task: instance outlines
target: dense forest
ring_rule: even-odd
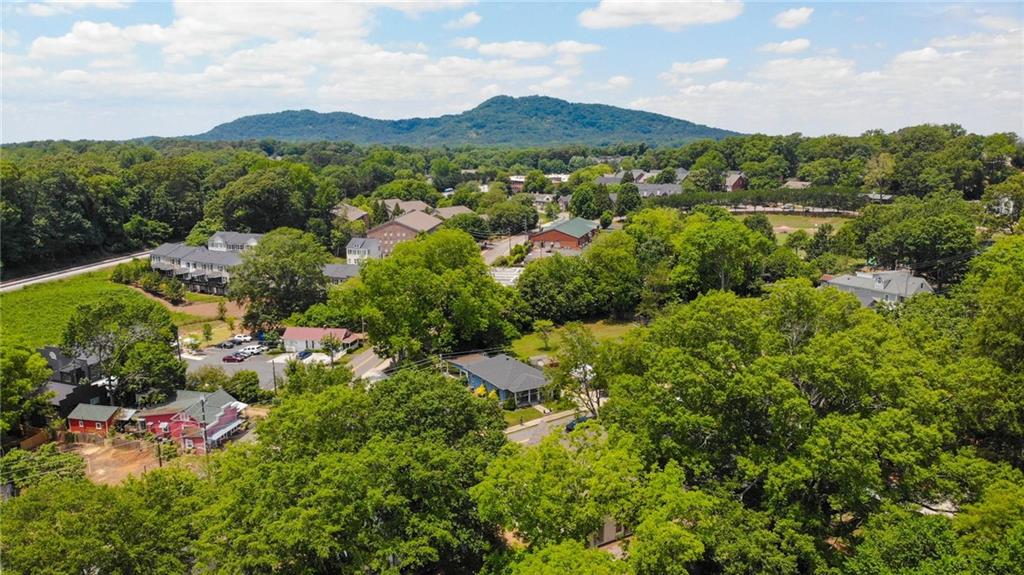
[[[439,148],[384,147],[325,142],[300,144],[269,140],[234,143],[157,140],[148,143],[74,142],[38,142],[4,146],[0,169],[0,222],[4,235],[0,256],[5,274],[26,266],[54,265],[71,258],[132,250],[173,238],[199,241],[217,228],[261,232],[286,225],[309,231],[334,253],[353,231],[338,228],[329,210],[346,197],[372,210],[365,198],[403,197],[441,204],[452,202],[499,214],[495,221],[522,221],[500,185],[510,174],[528,174],[526,192],[582,193],[606,197],[617,188],[593,185],[594,177],[617,168],[644,169],[687,168],[692,175],[683,182],[683,193],[658,201],[680,207],[716,202],[799,198],[805,204],[848,208],[863,205],[862,191],[918,197],[934,192],[952,192],[964,198],[997,204],[1002,197],[1015,198],[1016,213],[1024,203],[1020,170],[1024,163],[1024,145],[1015,134],[973,135],[956,126],[925,125],[890,133],[870,132],[857,137],[749,136],[697,141],[678,147],[651,148],[645,145],[581,146],[518,149],[467,147]],[[750,177],[750,191],[734,195],[717,193],[719,180],[728,169],[741,169]],[[783,178],[799,177],[815,185],[809,190],[777,190]],[[541,173],[573,173],[569,181],[556,190]],[[489,195],[476,193],[477,182],[498,183]],[[596,217],[614,205],[582,208]],[[440,191],[457,187],[455,197],[442,199]]]
[[[659,114],[598,104],[570,103],[556,98],[537,96],[522,97],[496,96],[465,112],[433,118],[418,118],[398,120],[379,120],[343,112],[321,113],[308,110],[281,112],[243,117],[217,126],[205,133],[193,136],[194,139],[219,141],[273,139],[289,141],[346,141],[361,144],[401,144],[419,146],[465,145],[492,145],[523,146],[576,144],[605,145],[617,142],[643,141],[653,145],[677,145],[704,138],[717,139],[738,134],[734,132],[700,125]]]

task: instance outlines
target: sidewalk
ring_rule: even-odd
[[[539,418],[528,421],[521,424],[509,427],[505,431],[506,434],[510,434],[542,424],[548,423],[574,415],[579,410],[573,409],[559,412],[554,412]]]

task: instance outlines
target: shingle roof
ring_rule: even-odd
[[[359,272],[359,266],[355,264],[325,264],[323,267],[323,272],[325,276],[337,279],[346,279],[357,276]]]
[[[740,171],[736,171],[735,170],[727,172],[725,179],[725,185],[730,186],[742,178],[745,178],[745,175]]]
[[[184,410],[187,415],[201,423],[208,425],[215,423],[219,418],[225,407],[233,403],[240,403],[223,389],[219,389],[205,396],[205,402],[198,400]]]
[[[367,212],[357,207],[345,203],[341,203],[332,208],[332,214],[343,217],[348,221],[353,221],[361,218],[367,215]]]
[[[197,248],[185,257],[180,258],[184,261],[206,264],[221,265],[228,267],[237,265],[241,263],[241,257],[239,252],[209,250],[205,248]]]
[[[79,403],[68,416],[69,419],[79,419],[89,421],[107,421],[120,409],[116,406],[96,405],[84,403]]]
[[[546,385],[547,381],[541,371],[534,367],[519,361],[505,354],[499,354],[489,358],[464,364],[453,362],[464,370],[486,381],[497,388],[512,392],[517,392],[541,388]]]
[[[641,196],[645,198],[650,197],[658,197],[678,194],[682,192],[682,186],[678,183],[673,183],[671,184],[636,184],[638,190]]]
[[[396,205],[404,212],[421,211],[425,212],[431,209],[431,205],[419,200],[401,200],[392,198],[383,200],[383,202],[389,211],[393,211]]]
[[[232,403],[243,405],[221,388],[216,391],[209,393],[185,390],[174,390],[173,394],[168,400],[161,404],[147,409],[140,410],[134,415],[139,418],[143,418],[158,415],[185,413],[198,421],[210,424],[217,420],[219,413],[223,411],[224,407]],[[204,409],[206,414],[204,420],[203,413]],[[202,401],[205,397],[205,405]]]
[[[328,334],[333,335],[339,340],[343,340],[348,337],[352,332],[345,328],[328,328],[306,327],[293,327],[287,327],[281,339],[288,340],[318,341]]]
[[[371,250],[380,248],[380,240],[373,238],[352,238],[347,245],[345,249],[351,249],[355,250],[364,249],[369,249]]]
[[[57,405],[71,394],[77,386],[59,382],[49,381],[43,387],[42,392],[53,392],[48,402],[52,405]]]
[[[187,390],[173,390],[169,396],[164,402],[145,409],[141,409],[136,413],[137,417],[143,417],[171,413],[177,413],[183,410],[193,403],[197,401],[204,395],[202,392]]]
[[[440,219],[420,211],[411,211],[400,216],[392,221],[401,224],[419,232],[424,232],[432,230],[444,223]]]
[[[576,217],[569,220],[561,222],[542,231],[559,231],[572,237],[579,238],[587,235],[597,228],[597,224],[589,220],[582,218]]]
[[[863,306],[870,306],[878,299],[884,299],[885,295],[907,298],[922,292],[930,293],[934,290],[925,279],[915,276],[909,270],[896,270],[898,271],[879,272],[869,275],[842,275],[824,279],[822,285],[831,286],[855,295]]]
[[[456,215],[465,214],[470,214],[475,213],[469,207],[459,205],[435,209],[436,216],[442,219],[448,219]]]
[[[257,241],[262,238],[263,234],[249,233],[226,231],[218,231],[209,238],[209,241],[218,238],[231,245],[242,245],[252,240],[256,240]]]

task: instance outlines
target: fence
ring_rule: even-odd
[[[36,429],[36,432],[32,435],[24,439],[19,442],[19,447],[24,450],[32,450],[49,441],[51,438],[49,431],[45,429]]]

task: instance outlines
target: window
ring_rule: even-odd
[[[84,420],[78,420],[78,427],[85,427],[85,423]]]
[[[103,429],[103,423],[101,422],[95,422],[95,425],[96,429]]]
[[[185,448],[188,449],[193,449],[194,447],[194,443],[192,439],[185,439]]]

